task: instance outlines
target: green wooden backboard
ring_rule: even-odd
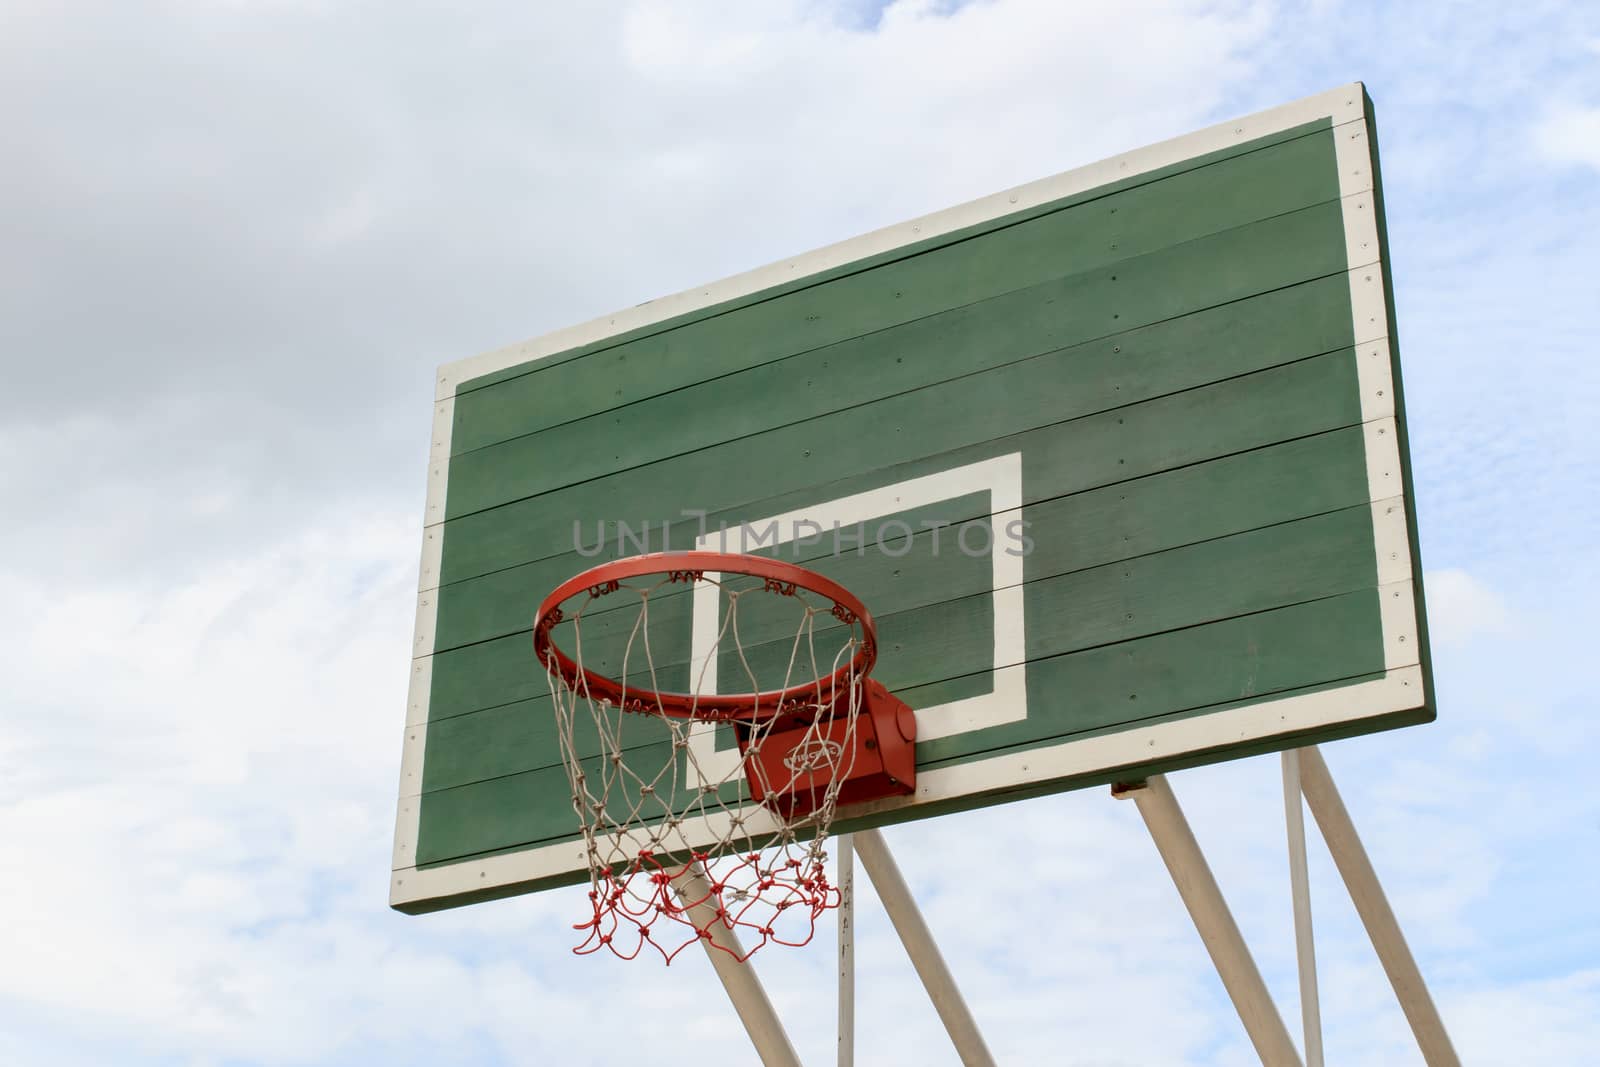
[[[878,617],[882,649],[877,677],[918,711],[918,792],[844,811],[840,829],[893,822],[1432,719],[1434,714],[1371,105],[1358,84],[1115,158],[440,370],[390,902],[414,913],[584,880],[586,876],[544,672],[531,653],[532,612],[554,585],[606,557],[724,543],[800,560],[850,586]],[[652,632],[677,645],[662,661],[686,676],[697,624],[687,596],[654,617]],[[733,760],[726,738],[704,733],[702,758]],[[646,729],[640,760],[674,758]]]

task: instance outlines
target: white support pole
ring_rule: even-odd
[[[1315,746],[1301,749],[1301,788],[1398,999],[1428,1067],[1459,1067],[1459,1060],[1421,974],[1325,762]]]
[[[838,886],[840,897],[838,912],[838,1002],[837,1020],[838,1067],[854,1067],[854,1015],[855,999],[854,976],[854,852],[851,835],[840,835],[835,841],[838,859]]]
[[[1300,1058],[1295,1047],[1175,797],[1163,775],[1152,775],[1142,784],[1113,787],[1113,796],[1133,798],[1231,999],[1261,1062],[1268,1067],[1300,1067]]]
[[[800,1067],[800,1061],[750,962],[738,962],[743,952],[735,933],[716,918],[716,907],[709,900],[711,887],[698,865],[691,865],[678,879],[675,887],[695,927],[709,930],[712,943],[702,940],[705,951],[747,1031],[764,1067]]]
[[[1299,753],[1294,749],[1281,753],[1289,865],[1306,1067],[1323,1067],[1324,1061],[1307,858]]]
[[[963,1064],[967,1067],[994,1067],[994,1061],[960,992],[880,832],[873,829],[856,832],[853,836],[854,847],[934,1006],[945,1026]]]

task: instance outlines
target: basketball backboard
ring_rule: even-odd
[[[1371,105],[1358,84],[1175,139],[441,369],[438,381],[391,893],[392,906],[413,913],[583,881],[588,876],[552,722],[547,676],[531,649],[532,613],[551,588],[602,559],[664,549],[724,548],[796,559],[852,589],[876,614],[882,643],[876,678],[917,710],[917,792],[841,811],[839,830],[911,819],[1432,719],[1432,698]],[[674,664],[688,664],[705,641],[706,614],[679,597]],[[731,742],[708,727],[699,738],[703,760],[737,760]]]

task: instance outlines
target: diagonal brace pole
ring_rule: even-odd
[[[1163,775],[1152,775],[1142,783],[1113,785],[1113,796],[1133,798],[1262,1063],[1268,1067],[1301,1067],[1301,1060],[1173,792]]]
[[[879,830],[856,831],[852,836],[854,849],[869,877],[965,1067],[994,1067],[995,1062],[916,904],[908,887]]]
[[[694,926],[709,931],[710,941],[701,940],[707,955],[747,1031],[764,1067],[801,1067],[798,1057],[750,961],[738,962],[744,953],[735,933],[717,918],[710,885],[699,865],[692,865],[679,877],[675,887]]]
[[[1300,750],[1300,785],[1302,791],[1408,1021],[1428,1067],[1459,1067],[1459,1060],[1423,978],[1320,751],[1314,745]]]

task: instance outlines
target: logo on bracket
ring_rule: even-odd
[[[792,774],[797,775],[808,773],[820,767],[837,765],[843,752],[843,747],[838,742],[824,738],[810,738],[793,747],[782,759],[783,764]]]

